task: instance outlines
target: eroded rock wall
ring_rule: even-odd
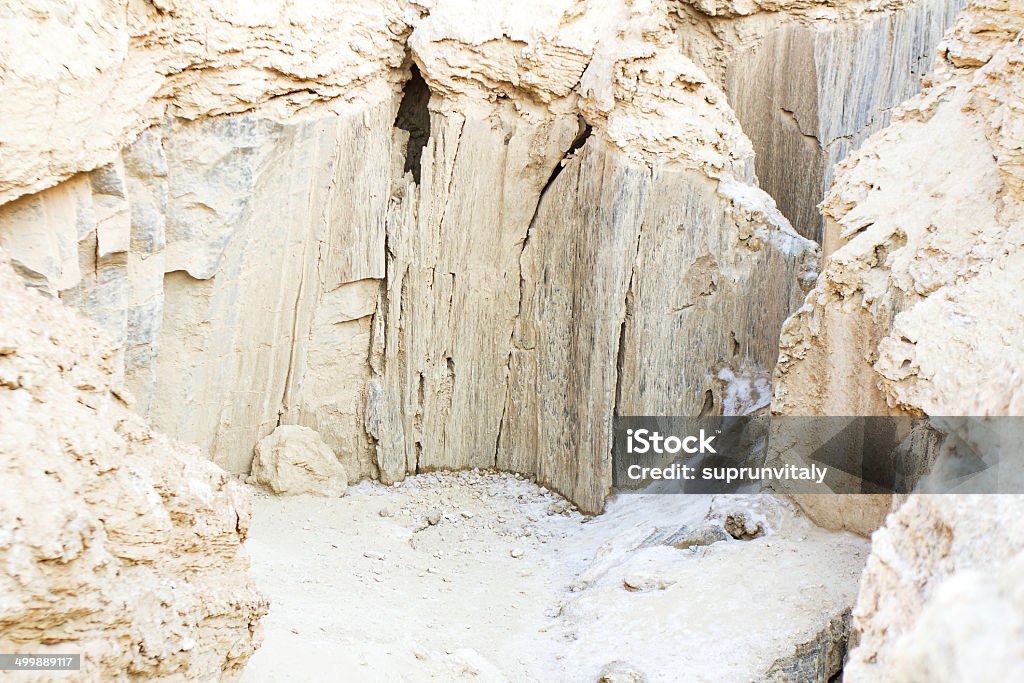
[[[1020,46],[1014,40],[1021,26],[1021,13],[1010,3],[972,3],[941,48],[938,68],[927,89],[897,110],[894,124],[876,135],[843,165],[823,207],[828,224],[826,249],[832,251],[814,290],[783,330],[779,365],[776,370],[773,410],[780,413],[852,415],[897,412],[938,415],[1020,415],[1023,408],[1019,379],[1024,368],[1024,352],[1017,342],[1024,320],[1021,297],[1009,296],[1024,264],[1019,110],[1016,106],[1022,81]]]
[[[1019,112],[1015,105],[1020,87],[1020,47],[1013,42],[1021,27],[1020,10],[1011,3],[971,3],[940,47],[935,70],[924,92],[895,110],[893,125],[873,136],[860,151],[840,164],[838,176],[824,203],[826,260],[818,284],[782,330],[779,361],[774,374],[772,409],[774,413],[802,415],[879,415],[904,413],[938,415],[1020,415],[1022,405],[1018,379],[1024,369],[1024,353],[1016,341],[1024,325],[1020,297],[1006,296],[1020,276],[1022,256]],[[888,497],[857,498],[803,497],[802,507],[822,525],[868,533],[880,525],[891,505]]]
[[[1021,97],[1024,58],[1019,38],[1024,22],[1021,3],[972,1],[940,47],[936,69],[924,92],[893,112],[893,125],[872,137],[860,151],[843,162],[824,206],[827,257],[821,276],[802,308],[784,325],[780,361],[775,372],[772,411],[784,414],[891,414],[1014,416],[1021,415],[1020,375],[1024,372],[1024,351],[1020,344],[1024,312],[1015,293],[1024,265]],[[877,527],[853,618],[855,646],[843,675],[848,681],[996,681],[1020,677],[1024,661],[1020,645],[1024,611],[1019,585],[1021,546],[1015,526],[1023,513],[1019,495],[912,495],[885,519],[889,498],[800,497],[797,502],[820,524],[867,533]],[[988,456],[999,457],[984,440],[985,423],[979,420],[976,434],[956,433]],[[1019,472],[1019,448],[1004,454],[999,475],[1008,482]]]
[[[83,680],[100,681],[167,676],[182,680],[229,680],[240,671],[260,642],[259,621],[268,607],[248,576],[249,561],[243,547],[250,515],[247,497],[237,482],[193,448],[154,432],[127,407],[120,389],[118,347],[90,322],[42,294],[26,289],[0,250],[0,450],[3,500],[0,504],[0,556],[6,568],[0,580],[0,647],[8,653],[81,652]]]
[[[9,10],[5,19],[37,43],[48,29],[73,38],[103,18],[106,43],[82,36],[78,62],[93,70],[64,72],[50,57],[33,66],[13,58],[4,100],[14,125],[4,130],[0,240],[30,284],[88,312],[122,346],[124,383],[156,427],[199,445],[230,471],[247,472],[255,443],[282,423],[314,427],[342,460],[349,477],[395,481],[409,472],[450,467],[503,467],[534,475],[597,511],[609,486],[608,437],[613,414],[742,410],[728,397],[727,377],[766,387],[779,323],[799,300],[815,266],[814,245],[796,236],[768,196],[756,188],[754,147],[739,126],[747,116],[757,139],[784,125],[742,97],[783,87],[753,88],[779,34],[795,31],[793,64],[808,54],[815,75],[798,81],[809,102],[864,86],[868,91],[850,111],[818,113],[817,122],[837,136],[873,117],[914,75],[845,74],[841,49],[893,31],[891,50],[910,56],[941,25],[953,4],[929,0],[885,7],[780,5],[710,8],[643,0],[596,4],[569,0],[509,7],[452,0],[444,2],[248,3],[211,8],[187,2],[91,3],[75,15],[56,2],[33,14]],[[56,135],[44,139],[26,117],[27,101],[39,111],[54,106]],[[101,86],[117,92],[105,101],[96,92]],[[836,43],[829,31],[856,34]]]
[[[709,58],[723,63],[728,98],[757,153],[756,169],[760,185],[776,200],[781,210],[803,236],[822,242],[824,223],[817,206],[832,183],[834,165],[890,122],[890,111],[920,90],[922,78],[932,65],[936,47],[966,0],[914,0],[887,4],[883,10],[875,3],[827,3],[808,9],[803,2],[777,9],[767,18],[757,15],[746,19],[712,22],[720,32],[728,31],[729,43]]]

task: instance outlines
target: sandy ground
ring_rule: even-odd
[[[249,546],[257,583],[273,603],[264,623],[266,640],[245,670],[243,681],[595,681],[603,671],[642,673],[650,681],[750,681],[815,636],[829,619],[853,603],[868,544],[861,538],[819,530],[778,499],[769,496],[621,495],[597,519],[580,516],[561,498],[513,475],[466,472],[418,475],[392,487],[366,482],[350,488],[345,498],[273,497],[257,492]],[[739,541],[723,533],[723,523],[738,536],[767,535]]]

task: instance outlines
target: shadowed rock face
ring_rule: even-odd
[[[751,137],[756,154],[756,169],[760,185],[777,201],[780,209],[801,235],[822,242],[824,223],[817,206],[831,185],[834,165],[858,148],[871,134],[889,125],[892,110],[920,89],[921,79],[930,71],[937,45],[966,0],[915,0],[887,12],[868,12],[856,17],[836,16],[818,21],[780,20],[777,26],[767,30],[760,41],[739,49],[726,66],[726,91],[745,132]]]
[[[936,415],[1019,415],[1023,406],[1017,377],[1024,363],[1019,345],[1013,342],[1021,328],[1019,297],[1006,297],[1001,283],[1015,280],[1021,268],[1019,242],[1022,195],[1019,177],[1018,113],[1008,105],[1019,89],[1019,48],[1010,42],[1021,21],[1012,11],[979,5],[966,11],[940,52],[937,70],[925,91],[894,112],[895,124],[872,137],[862,150],[844,161],[822,209],[827,220],[826,250],[831,252],[817,284],[801,308],[784,326],[774,388],[773,411],[788,414],[863,414],[901,412]],[[1001,32],[983,28],[991,25],[1006,27]]]

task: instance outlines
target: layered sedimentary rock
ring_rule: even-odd
[[[525,72],[519,82],[504,39],[473,46],[466,29],[438,10],[412,32],[411,45],[435,94],[420,184],[407,183],[396,232],[389,231],[389,275],[380,360],[382,380],[372,382],[369,416],[384,479],[409,470],[456,466],[494,466],[533,475],[563,491],[586,510],[599,510],[610,485],[611,420],[616,413],[714,410],[717,372],[724,367],[762,375],[775,356],[767,335],[800,296],[800,281],[815,267],[815,246],[796,235],[764,194],[752,186],[751,150],[721,92],[699,68],[675,51],[667,20],[657,4],[625,6],[611,36],[595,47],[591,15],[563,17],[559,32],[536,40],[531,50],[548,56],[547,69]],[[467,103],[483,85],[515,102]],[[779,291],[751,296],[757,280],[779,282]],[[544,23],[520,27],[524,37]],[[498,168],[480,178],[480,167]]]
[[[98,328],[55,301],[25,288],[0,250],[0,451],[3,500],[0,504],[0,556],[6,568],[0,580],[0,648],[9,653],[81,653],[83,680],[98,681],[159,676],[187,680],[229,679],[239,672],[260,642],[258,622],[268,607],[248,576],[248,558],[242,547],[250,515],[246,496],[240,486],[192,447],[177,443],[152,430],[126,406],[118,370],[118,349]]]
[[[926,91],[896,111],[896,123],[872,138],[861,151],[845,162],[823,208],[829,224],[826,245],[832,251],[814,290],[783,330],[773,405],[775,412],[810,414],[882,414],[899,411],[937,415],[982,415],[1021,414],[1024,398],[1017,380],[1024,369],[1024,354],[1016,342],[1024,328],[1022,298],[1008,295],[1024,268],[1020,117],[1016,104],[1021,86],[1020,47],[1012,41],[1020,29],[1021,15],[1003,3],[971,5],[941,50],[938,70]]]
[[[927,73],[942,35],[951,24],[965,0],[908,0],[879,7],[877,3],[843,2],[817,3],[693,3],[696,9],[715,18],[708,19],[715,38],[704,38],[713,48],[704,60],[716,65],[735,111],[757,154],[756,169],[760,185],[777,201],[782,211],[802,235],[821,242],[824,225],[817,208],[832,180],[834,165],[890,121],[890,111],[919,90],[922,77]]]
[[[774,412],[803,414],[910,413],[936,415],[1020,415],[1022,402],[1018,379],[1024,370],[1020,343],[1024,314],[1016,289],[1024,266],[1021,97],[1024,57],[1018,37],[1024,25],[1019,3],[978,2],[970,4],[940,49],[937,68],[925,91],[894,113],[894,125],[876,135],[843,165],[825,205],[827,260],[821,277],[802,309],[784,326],[780,363],[775,374]],[[910,496],[876,533],[854,615],[857,646],[850,654],[844,676],[849,681],[1004,680],[1020,677],[1024,661],[1020,647],[1024,608],[1019,588],[1021,503],[1019,496]],[[816,520],[869,532],[871,508],[862,500],[829,498],[799,500]],[[1019,448],[1013,446],[1000,465],[1001,479],[1020,472]],[[970,441],[983,435],[984,422],[977,422],[979,434],[957,434]],[[878,505],[873,516],[877,525],[888,505]],[[979,441],[984,456],[994,453]]]
[[[247,472],[255,443],[282,423],[313,427],[338,454],[350,479],[398,480],[410,471],[494,465],[535,475],[597,511],[608,486],[608,429],[613,414],[743,411],[735,386],[766,387],[778,323],[797,302],[813,268],[813,246],[795,237],[769,197],[755,188],[753,148],[738,123],[748,126],[766,186],[793,169],[812,169],[796,184],[819,187],[837,150],[884,119],[884,110],[912,89],[925,50],[957,4],[939,0],[870,5],[586,3],[575,0],[498,8],[465,0],[439,2],[231,3],[213,8],[183,1],[125,5],[98,1],[70,14],[55,3],[33,14],[10,9],[4,20],[37,44],[51,30],[79,41],[78,70],[62,70],[60,50],[33,64],[7,55],[0,188],[0,239],[27,281],[88,313],[122,346],[125,382],[154,426],[199,445],[231,471]],[[795,119],[815,136],[806,157],[768,154]],[[31,108],[56,112],[45,141],[26,113]],[[782,67],[799,65],[802,75],[785,85]],[[846,53],[871,47],[872,59],[849,60]],[[892,73],[874,73],[891,56]]]
[[[510,359],[510,388],[498,452],[498,466],[531,473],[565,491],[586,508],[594,508],[607,490],[612,415],[720,413],[725,396],[717,377],[722,369],[757,377],[776,355],[769,330],[794,306],[817,266],[814,244],[797,236],[766,195],[744,181],[752,175],[750,147],[718,88],[687,59],[667,51],[649,57],[650,45],[625,39],[595,56],[595,63],[611,62],[611,73],[595,70],[584,73],[582,111],[596,130],[549,186],[539,205],[522,257],[522,295]],[[755,294],[763,280],[784,283],[782,291],[766,296]],[[632,93],[628,83],[644,83]]]
[[[250,110],[258,104],[280,116],[300,111],[317,102],[371,102],[392,91],[385,83],[404,59],[401,38],[408,26],[401,18],[409,10],[397,1],[373,2],[228,1],[212,5],[192,0],[156,0],[152,2],[104,0],[70,3],[49,0],[32,4],[6,3],[0,10],[5,35],[17,38],[0,47],[0,60],[5,68],[0,135],[4,153],[0,162],[0,203],[41,190],[79,172],[115,162],[125,144],[169,113],[189,119]]]

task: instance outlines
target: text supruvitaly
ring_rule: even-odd
[[[697,466],[675,463],[662,467],[647,467],[634,464],[627,467],[627,476],[634,481],[659,480],[694,480],[717,481],[726,483],[739,482],[802,480],[814,481],[819,484],[823,483],[828,468],[813,463],[809,466],[803,467],[790,464],[773,467],[769,466],[759,467]]]

